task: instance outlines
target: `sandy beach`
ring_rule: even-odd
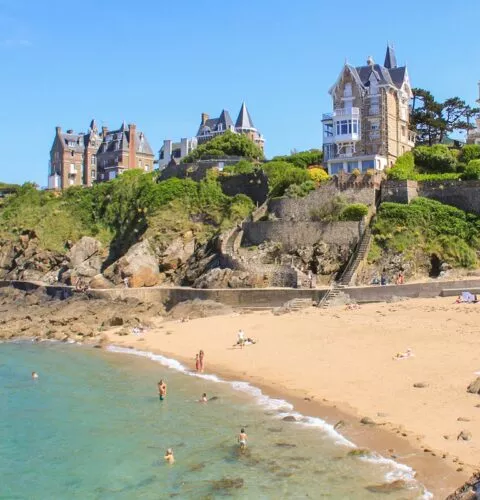
[[[307,415],[318,416],[333,424],[340,420],[344,423],[339,430],[359,446],[369,448],[413,467],[418,472],[418,477],[437,498],[443,498],[466,480],[477,466],[480,456],[480,436],[478,430],[480,397],[465,391],[480,369],[480,360],[478,355],[480,304],[455,304],[453,298],[439,298],[364,305],[355,311],[340,307],[323,310],[314,308],[277,316],[268,311],[210,317],[182,322],[159,318],[154,320],[155,325],[140,337],[132,334],[120,336],[110,330],[108,337],[111,343],[159,353],[182,361],[194,370],[194,355],[202,348],[205,352],[206,372],[215,373],[225,378],[246,380],[261,388],[269,395],[282,397],[295,405],[296,410]],[[233,346],[239,328],[258,342],[241,349]],[[396,353],[405,352],[409,347],[413,354],[409,359],[393,360]],[[461,431],[471,432],[471,440],[456,440]],[[364,417],[370,417],[377,425],[364,425],[359,422]],[[426,385],[417,388],[414,384]]]

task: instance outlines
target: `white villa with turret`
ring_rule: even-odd
[[[384,65],[376,64],[372,57],[368,58],[366,66],[354,67],[346,62],[337,80],[329,91],[333,102],[333,112],[323,115],[323,142],[324,162],[330,175],[357,170],[364,172],[368,170],[382,170],[393,165],[397,158],[414,147],[415,135],[409,128],[410,118],[410,109],[409,105],[412,94],[409,77],[406,66],[399,67],[392,47],[388,45]]]

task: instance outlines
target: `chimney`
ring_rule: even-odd
[[[136,125],[134,124],[130,124],[128,125],[129,131],[129,158],[128,169],[132,169],[136,168]]]
[[[209,119],[209,115],[206,113],[202,113],[201,116],[201,124],[204,125],[205,125],[208,119]]]
[[[108,132],[108,127],[106,126],[102,126],[102,137],[105,138]]]
[[[61,133],[61,128],[60,126],[56,126],[56,135],[60,135]]]

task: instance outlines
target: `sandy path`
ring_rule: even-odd
[[[181,359],[190,359],[193,369],[195,353],[202,348],[206,354],[206,368],[248,380],[286,396],[308,397],[315,401],[334,405],[352,416],[352,422],[367,415],[388,429],[407,440],[424,454],[423,447],[433,450],[438,459],[449,464],[451,470],[464,469],[449,476],[449,484],[460,484],[480,460],[480,401],[480,396],[466,393],[466,387],[476,376],[474,372],[480,370],[480,305],[454,304],[452,298],[418,299],[388,304],[370,304],[348,312],[344,307],[325,310],[311,309],[280,316],[267,312],[212,317],[184,322],[161,321],[139,341],[138,337],[110,335],[111,342],[130,345],[140,349],[165,353]],[[248,335],[258,340],[258,344],[241,349],[232,348],[239,327]],[[392,359],[393,354],[411,348],[415,356],[405,360],[396,361]],[[460,430],[471,431],[471,441],[456,440]],[[424,388],[413,388],[418,381],[429,385]]]

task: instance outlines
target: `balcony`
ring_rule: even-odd
[[[412,131],[408,131],[407,142],[410,147],[415,147],[416,135],[416,133]]]
[[[323,138],[323,144],[334,144],[335,142],[335,137],[332,135],[324,135]]]
[[[322,119],[322,121],[326,121],[333,120],[333,113],[324,113]]]
[[[338,108],[334,110],[333,114],[333,118],[353,117],[357,117],[360,115],[360,111],[358,107],[354,107],[350,108]]]
[[[336,143],[351,142],[355,142],[360,140],[360,135],[359,133],[355,133],[351,132],[353,133],[341,134],[336,134],[334,138],[334,142]]]

